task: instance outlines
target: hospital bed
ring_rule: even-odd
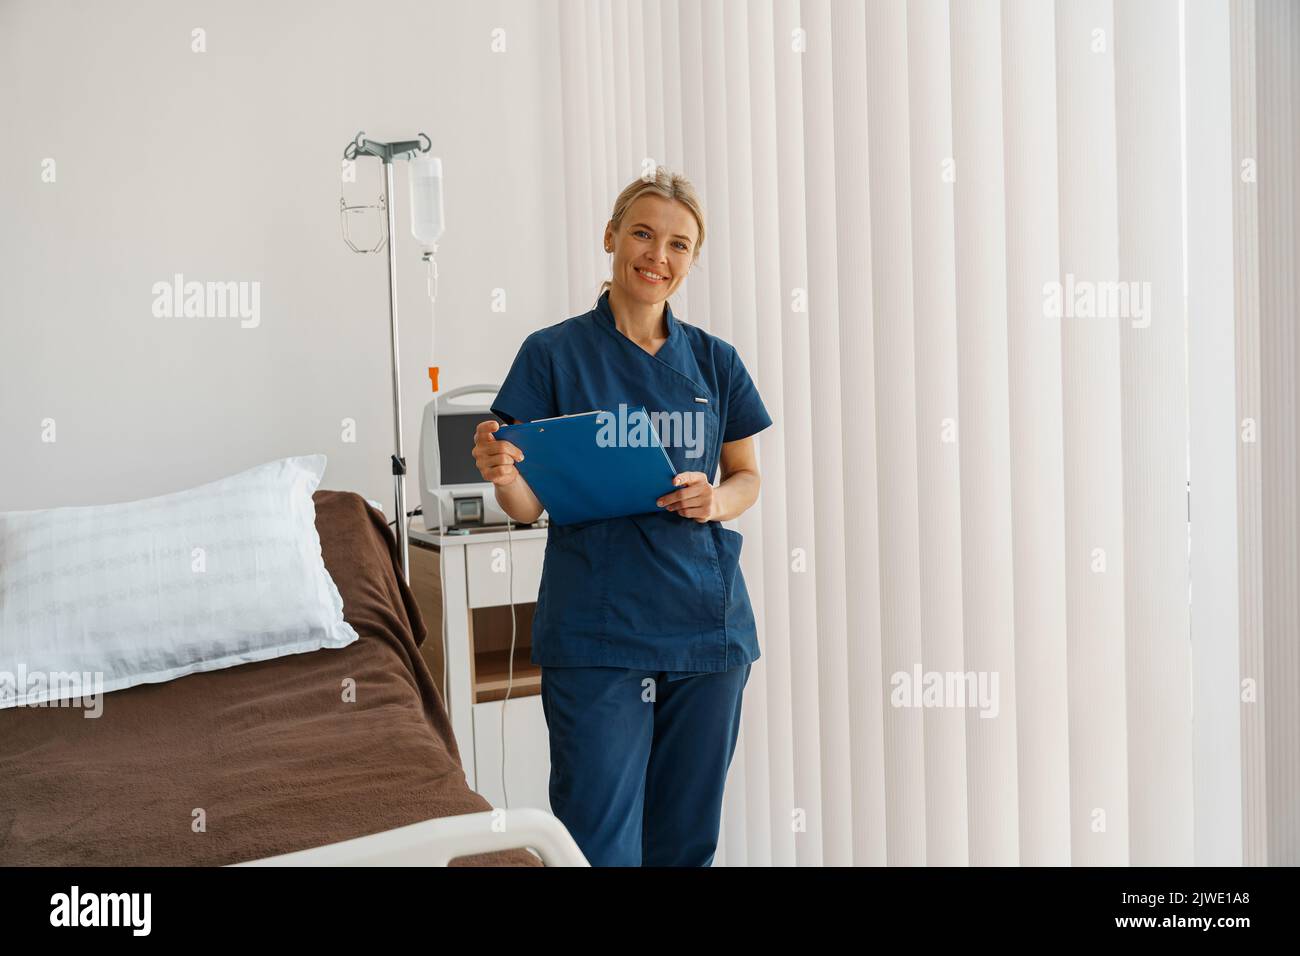
[[[468,787],[446,709],[418,648],[427,635],[408,587],[396,570],[396,545],[382,515],[354,493],[320,490],[313,495],[324,561],[343,598],[345,616],[360,638],[348,647],[282,657],[112,692],[103,697],[103,718],[89,719],[76,708],[20,707],[0,710],[0,865],[448,864],[490,866],[585,865],[586,861],[563,826],[545,810],[497,810]]]

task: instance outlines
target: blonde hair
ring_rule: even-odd
[[[702,205],[693,185],[685,176],[671,171],[661,165],[656,167],[653,178],[640,177],[623,189],[616,199],[610,221],[615,231],[619,229],[627,212],[635,201],[643,195],[653,194],[683,203],[695,218],[698,228],[698,239],[695,244],[692,264],[697,260],[705,238],[705,223]],[[598,293],[598,298],[612,286],[612,281],[605,280]]]

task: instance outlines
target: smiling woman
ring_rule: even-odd
[[[773,423],[734,346],[677,317],[668,301],[698,258],[705,234],[701,204],[687,179],[660,167],[653,178],[636,180],[620,193],[604,233],[604,248],[612,254],[611,275],[592,310],[531,333],[524,341],[491,409],[503,420],[529,421],[591,411],[647,409],[675,471],[675,489],[665,489],[655,511],[588,523],[550,523],[532,636],[532,662],[541,666],[541,696],[550,741],[552,809],[594,865],[710,865],[717,844],[723,788],[737,739],[743,691],[759,649],[756,625],[740,564],[741,534],[721,525],[752,507],[760,490],[754,435]],[[516,468],[518,448],[493,438],[498,422],[481,423],[473,452],[484,479],[495,483],[498,502],[515,520],[535,519],[543,507]]]
[[[618,329],[653,355],[667,338],[661,327],[664,301],[676,291],[698,259],[705,233],[703,208],[692,184],[684,177],[658,167],[655,178],[637,180],[624,189],[617,199],[604,236],[604,250],[612,254],[611,279],[602,283],[601,292],[608,290],[610,305],[618,319]]]

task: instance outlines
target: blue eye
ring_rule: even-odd
[[[682,241],[675,242],[677,248],[684,252],[689,251],[689,244]],[[633,231],[632,235],[637,236],[649,236],[648,230],[638,229]]]

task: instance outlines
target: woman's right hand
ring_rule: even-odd
[[[493,436],[501,424],[495,420],[489,420],[477,424],[473,453],[478,469],[483,479],[503,488],[514,483],[519,474],[515,466],[517,462],[523,460],[523,453],[509,441],[497,440]]]

